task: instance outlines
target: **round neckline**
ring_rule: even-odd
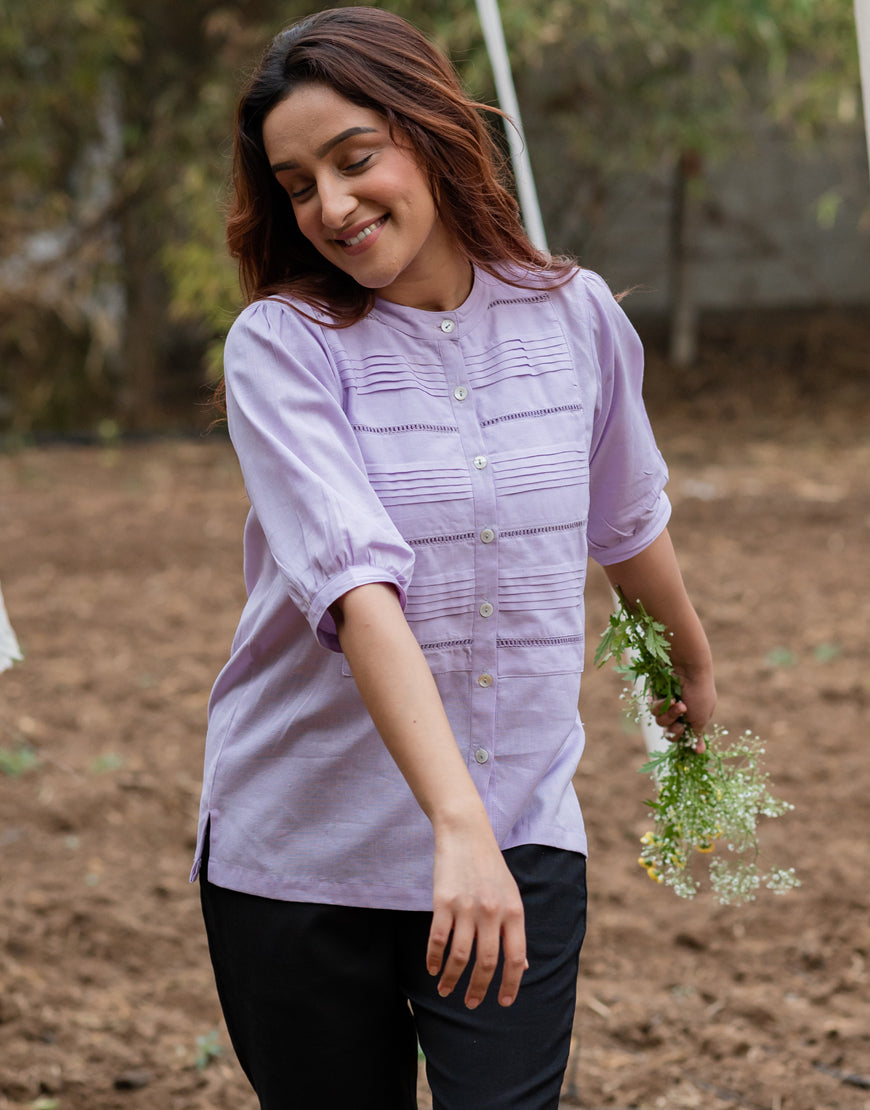
[[[416,338],[453,341],[474,327],[488,304],[487,276],[474,266],[472,288],[464,302],[455,309],[447,311],[436,311],[405,306],[378,297],[369,315],[380,322]]]

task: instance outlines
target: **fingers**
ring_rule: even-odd
[[[652,702],[650,708],[654,715],[655,722],[664,730],[666,739],[672,742],[677,740],[690,728],[695,737],[695,742],[692,746],[694,751],[701,753],[707,749],[703,738],[701,729],[693,728],[691,722],[687,720],[688,708],[682,700],[669,703],[665,708],[665,701]]]
[[[510,1006],[516,997],[524,972],[527,968],[524,921],[522,904],[518,898],[515,906],[504,908],[493,902],[481,902],[454,915],[445,909],[434,911],[426,957],[427,970],[433,975],[440,975],[437,987],[439,995],[445,997],[451,993],[468,965],[474,950],[474,961],[463,1002],[470,1009],[474,1009],[483,1001],[498,966],[500,950],[503,954],[503,967],[497,1000],[503,1006]]]
[[[449,949],[437,987],[438,993],[443,997],[451,993],[465,968],[470,958],[475,938],[473,924],[469,921],[458,920],[455,924]]]
[[[487,914],[488,919],[478,931],[475,958],[471,976],[464,1000],[468,1009],[474,1009],[482,1002],[497,967],[500,945],[500,935],[493,915]]]
[[[502,976],[498,992],[498,1002],[505,1007],[512,1004],[518,992],[523,974],[527,967],[523,905],[518,901],[516,905],[496,914],[494,907],[483,907],[484,921],[477,934],[475,961],[465,999],[466,1007],[474,1009],[483,999],[495,973],[501,948],[503,956]]]
[[[512,1004],[518,992],[523,974],[529,967],[526,955],[526,943],[524,921],[522,910],[518,914],[506,921],[502,938],[504,960],[502,976],[498,998],[499,1004],[506,1007]]]
[[[651,704],[651,708],[656,724],[664,729],[669,740],[675,740],[682,734],[686,727],[685,715],[687,711],[685,703],[679,700],[667,704],[663,701],[656,701]]]
[[[445,951],[450,938],[453,922],[452,914],[447,911],[445,907],[440,908],[436,905],[431,923],[426,954],[426,966],[430,975],[435,976],[439,974],[443,965]]]

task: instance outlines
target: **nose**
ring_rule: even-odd
[[[318,193],[320,201],[322,223],[327,230],[334,232],[340,231],[348,222],[357,205],[356,199],[349,185],[342,180],[318,181]]]

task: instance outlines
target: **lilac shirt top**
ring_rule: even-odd
[[[469,299],[454,312],[435,313],[383,302],[350,329],[328,329],[275,299],[254,303],[241,314],[228,335],[225,363],[229,427],[251,504],[243,541],[248,597],[230,655],[212,691],[195,873],[210,824],[209,879],[219,886],[279,899],[418,910],[431,908],[432,830],[370,721],[340,649],[328,606],[351,588],[371,581],[393,584],[432,670],[456,737],[502,848],[533,842],[585,852],[585,833],[572,779],[585,744],[577,707],[584,652],[583,593],[587,554],[606,565],[640,553],[667,522],[666,473],[641,401],[642,350],[635,332],[600,277],[580,270],[565,287],[551,291],[518,289],[477,271]]]

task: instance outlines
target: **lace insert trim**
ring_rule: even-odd
[[[579,402],[550,408],[533,410],[526,410],[513,413],[509,413],[481,421],[481,426],[486,427],[509,421],[524,419],[529,419],[568,412],[582,411],[582,406]]]
[[[567,523],[500,531],[501,538],[507,538],[564,532],[578,529],[584,526],[584,521],[576,521]]]
[[[499,533],[500,538],[512,538],[520,536],[528,536],[558,533],[579,529],[584,526],[584,521],[576,521],[567,523],[517,529],[504,530]],[[466,541],[478,534],[472,530],[467,532],[444,535],[423,537],[407,539],[406,542],[411,546],[421,546],[447,544]]]
[[[560,646],[564,646],[582,643],[584,639],[580,634],[571,636],[544,638],[520,639],[497,639],[496,643],[498,648],[514,648]]]
[[[496,299],[489,302],[488,307],[490,309],[500,306],[516,304],[530,304],[546,302],[550,300],[549,294],[544,293],[532,296],[513,298]]]
[[[375,434],[391,434],[411,432],[457,433],[457,426],[416,423],[408,424],[391,426],[379,426],[356,424],[351,425],[354,431]]]
[[[406,541],[410,546],[418,546],[442,544],[446,544],[464,541],[473,538],[475,533],[471,531],[467,532],[440,536],[433,536],[420,538],[410,539]]]

